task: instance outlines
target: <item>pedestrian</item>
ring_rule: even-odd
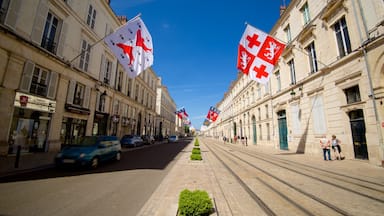
[[[320,140],[320,146],[323,150],[323,156],[325,161],[327,160],[327,156],[328,156],[328,160],[331,161],[330,148],[331,145],[329,140],[327,139],[325,135],[323,135],[323,136]]]
[[[336,158],[334,159],[339,160],[344,160],[345,158],[342,154],[341,150],[341,146],[340,145],[341,141],[338,139],[337,139],[335,135],[332,135],[331,144],[332,144],[332,148],[334,152]]]

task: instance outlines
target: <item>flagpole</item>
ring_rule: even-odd
[[[129,22],[133,20],[139,18],[137,17],[141,17],[141,13],[140,13],[134,17],[126,22],[124,25],[120,25],[119,27],[114,30],[114,32],[107,35],[106,35],[97,41],[89,47],[89,50],[96,45],[105,39],[105,38],[114,33],[118,30],[123,27]],[[85,50],[82,50],[80,53],[71,60],[70,59],[69,64],[73,64],[71,63],[76,60],[79,57],[84,54]]]

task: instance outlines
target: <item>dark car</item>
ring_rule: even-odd
[[[140,136],[136,135],[124,135],[120,140],[122,147],[133,147],[142,146],[143,144],[143,140]]]
[[[149,145],[154,144],[155,142],[155,138],[152,136],[148,135],[144,135],[142,136],[143,142],[144,144]]]
[[[89,166],[95,169],[99,164],[101,162],[109,160],[115,160],[119,161],[121,158],[121,147],[119,139],[115,136],[84,136],[76,139],[74,143],[65,147],[56,155],[55,160],[55,164],[58,166],[68,165]]]

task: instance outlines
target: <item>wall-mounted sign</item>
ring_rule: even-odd
[[[15,100],[14,102],[14,106],[17,107],[25,108],[34,110],[52,113],[56,112],[55,111],[56,105],[56,101],[32,95],[19,92],[16,92]]]

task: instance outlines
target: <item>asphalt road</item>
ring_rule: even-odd
[[[30,215],[49,216],[54,215],[58,216],[63,215],[136,215],[171,169],[177,156],[191,140],[183,139],[176,143],[169,143],[157,144],[134,149],[124,150],[121,161],[105,163],[95,170],[83,169],[60,169],[52,168],[0,178],[0,215]]]

